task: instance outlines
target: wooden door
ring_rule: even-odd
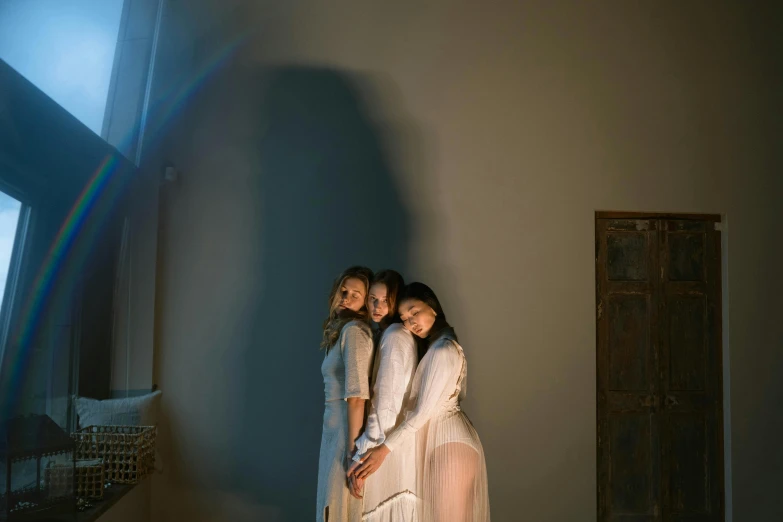
[[[661,444],[660,439],[658,329],[657,282],[658,266],[657,243],[657,219],[611,220],[598,219],[597,224],[597,275],[598,463],[599,520],[617,522],[651,522],[661,520]]]
[[[598,495],[599,520],[617,522],[723,522],[723,493],[720,292],[720,234],[712,217],[622,216],[599,214],[596,221],[597,373]]]

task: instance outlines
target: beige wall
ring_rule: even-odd
[[[470,365],[467,410],[485,445],[495,520],[584,521],[596,519],[594,210],[721,213],[726,216],[727,318],[730,383],[731,496],[735,521],[776,520],[783,517],[778,488],[783,479],[781,387],[774,372],[783,368],[781,305],[783,250],[781,246],[780,106],[776,90],[780,69],[765,56],[771,43],[760,12],[753,17],[723,2],[607,3],[521,2],[301,2],[286,9],[253,8],[227,19],[228,35],[248,26],[256,30],[240,65],[224,74],[221,83],[195,98],[164,142],[163,153],[183,170],[183,179],[162,194],[154,380],[165,390],[160,444],[167,468],[153,490],[153,520],[175,520],[184,512],[196,520],[310,520],[313,505],[322,395],[316,347],[327,276],[349,261],[396,265],[435,288],[463,340]],[[298,244],[323,217],[317,209],[351,210],[322,177],[344,175],[339,166],[324,172],[320,159],[308,158],[307,136],[263,127],[273,102],[297,113],[281,94],[265,100],[278,67],[293,65],[318,79],[322,68],[348,84],[370,113],[370,131],[382,148],[380,184],[395,193],[382,195],[400,212],[400,222],[384,221],[404,255],[384,258],[383,244],[368,238],[365,256],[358,238],[331,246]],[[203,31],[211,36],[194,48],[198,59],[219,48],[221,31]],[[294,214],[283,212],[269,194],[290,199]],[[207,29],[217,14],[211,11],[190,23]],[[354,154],[359,141],[334,147],[342,154]],[[300,193],[287,175],[303,179]]]

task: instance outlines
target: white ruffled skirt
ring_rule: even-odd
[[[415,438],[411,438],[391,452],[377,471],[366,480],[364,491],[364,510],[362,518],[363,522],[416,522],[418,498],[415,492],[417,487],[416,462],[416,443]]]

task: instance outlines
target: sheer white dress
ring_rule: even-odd
[[[459,406],[465,395],[467,370],[465,355],[452,330],[448,329],[430,347],[420,362],[414,377],[404,422],[388,434],[384,443],[393,452],[415,437],[417,449],[417,491],[421,500],[418,506],[418,522],[490,522],[490,514],[486,465],[482,446],[474,427]]]
[[[351,496],[347,484],[347,399],[352,397],[370,399],[370,376],[373,354],[373,343],[369,326],[359,321],[350,321],[343,327],[336,343],[327,352],[321,367],[325,389],[325,406],[318,475],[316,521],[325,522],[328,507],[328,522],[360,522],[362,513],[362,501]]]
[[[359,460],[369,449],[384,444],[387,435],[403,421],[403,407],[407,402],[418,361],[416,344],[412,334],[397,322],[389,326],[383,334],[376,352],[373,373],[373,393],[365,430],[356,443],[357,451],[354,460]],[[415,437],[411,437],[400,443],[386,459],[381,467],[366,480],[363,497],[364,507],[362,520],[368,522],[415,522],[417,505],[416,484]]]

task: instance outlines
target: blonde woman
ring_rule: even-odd
[[[321,369],[324,380],[325,394],[325,406],[319,463],[316,522],[360,522],[362,513],[362,501],[351,496],[346,478],[346,471],[352,462],[351,457],[355,451],[355,441],[359,437],[364,423],[365,403],[370,397],[370,374],[373,357],[373,344],[366,303],[372,272],[366,267],[351,267],[342,273],[335,281],[329,297],[329,314],[324,323],[321,347],[326,353]]]

